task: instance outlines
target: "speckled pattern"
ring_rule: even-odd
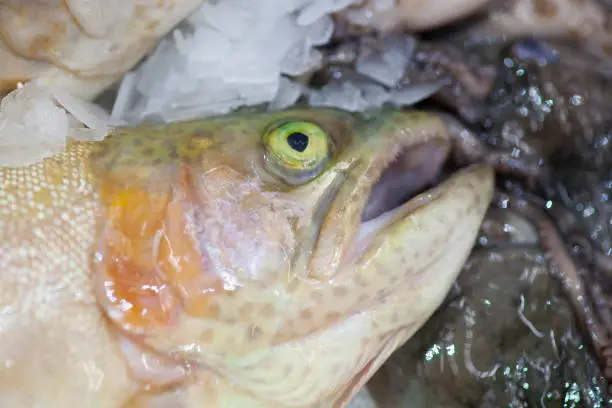
[[[17,169],[0,169],[0,318],[0,406],[13,407],[46,407],[73,406],[69,402],[79,401],[79,406],[102,407],[117,407],[117,402],[128,395],[130,386],[124,364],[110,336],[104,328],[92,289],[89,270],[90,249],[95,237],[95,214],[100,207],[85,162],[88,145],[79,145],[39,164]]]
[[[156,127],[125,129],[96,146],[91,164],[87,156],[92,145],[72,144],[66,153],[25,169],[0,169],[0,298],[7,313],[0,314],[0,396],[12,406],[72,406],[76,401],[89,407],[141,407],[154,402],[126,398],[138,390],[135,380],[165,382],[157,373],[128,372],[123,360],[139,361],[139,356],[123,355],[117,345],[117,328],[145,335],[135,342],[162,356],[174,356],[175,364],[190,363],[194,376],[175,394],[163,394],[179,407],[195,407],[205,402],[207,407],[342,407],[395,348],[409,338],[439,305],[468,254],[492,193],[492,170],[486,166],[468,168],[413,200],[361,250],[355,249],[355,236],[370,188],[399,150],[436,138],[449,138],[440,119],[421,113],[380,112],[370,117],[355,116],[336,110],[312,109],[271,114],[238,115]],[[287,186],[266,169],[261,135],[277,122],[293,119],[313,121],[330,134],[333,154],[330,165],[314,180],[296,187]],[[111,286],[127,290],[125,299],[142,300],[152,314],[157,303],[164,318],[131,320],[105,292]],[[153,296],[143,288],[160,281],[159,291]],[[110,272],[125,260],[130,266],[117,275]],[[103,325],[101,310],[108,314],[110,326]]]

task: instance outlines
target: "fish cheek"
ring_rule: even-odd
[[[280,193],[263,191],[258,183],[248,181],[244,176],[228,167],[219,166],[201,173],[186,165],[172,170],[172,177],[151,179],[122,174],[102,177],[100,193],[103,208],[93,262],[96,294],[108,317],[123,330],[138,334],[153,334],[179,323],[181,312],[195,318],[222,319],[218,305],[228,296],[246,286],[266,288],[270,284],[287,282],[296,241],[295,237],[296,219],[304,216],[300,204]]]
[[[128,176],[102,178],[100,194],[104,210],[100,220],[98,240],[93,262],[96,293],[98,299],[110,318],[124,330],[140,334],[149,333],[155,329],[175,323],[181,311],[202,316],[206,316],[208,300],[213,294],[225,291],[222,279],[214,273],[196,238],[193,226],[196,211],[191,192],[189,168],[180,168],[172,181],[162,181],[153,186]]]

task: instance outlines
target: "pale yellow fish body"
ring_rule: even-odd
[[[360,218],[372,185],[399,151],[435,139],[445,143],[449,137],[441,120],[424,113],[382,112],[368,118],[334,110],[309,109],[270,114],[237,115],[158,127],[121,130],[100,144],[71,144],[66,152],[26,168],[0,168],[0,407],[279,407],[343,407],[394,349],[411,337],[441,303],[471,249],[494,188],[492,171],[487,165],[466,169],[394,211],[361,225]],[[276,131],[286,125],[310,136],[310,147],[300,154],[287,150],[287,135]]]

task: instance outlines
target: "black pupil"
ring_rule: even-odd
[[[290,147],[296,151],[301,153],[305,151],[308,146],[309,140],[308,136],[302,133],[294,132],[287,137],[287,141]]]

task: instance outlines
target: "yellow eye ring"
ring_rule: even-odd
[[[266,162],[271,169],[290,184],[299,184],[316,177],[324,168],[329,158],[330,146],[328,134],[318,126],[310,122],[300,121],[289,121],[273,127],[264,134],[263,141],[266,151]]]

